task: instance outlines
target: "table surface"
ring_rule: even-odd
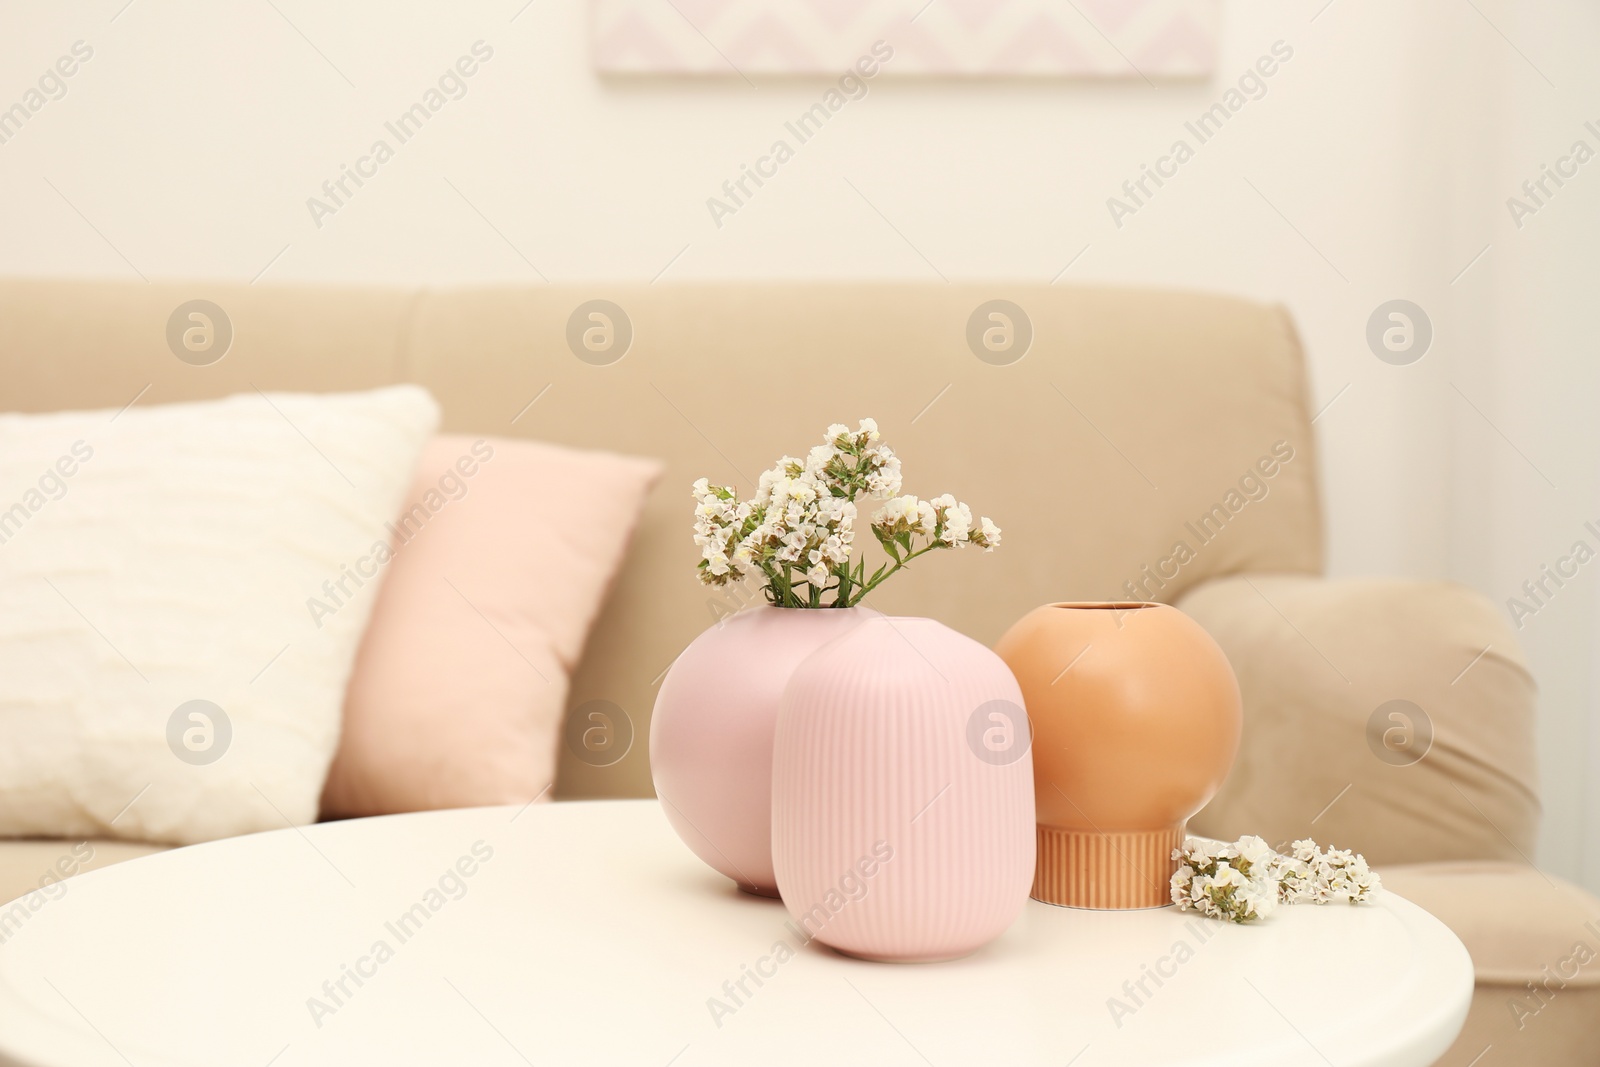
[[[287,829],[162,853],[76,877],[56,899],[43,900],[0,948],[0,1061],[49,1067],[350,1064],[604,1064],[687,1067],[716,1064],[1011,1065],[1258,1064],[1427,1065],[1446,1049],[1464,1021],[1472,989],[1472,964],[1462,944],[1435,918],[1390,892],[1364,907],[1289,907],[1256,926],[1233,926],[1168,909],[1114,913],[1057,908],[1033,901],[1000,940],[960,962],[917,965],[874,964],[845,958],[817,944],[799,947],[781,903],[745,895],[697,861],[675,837],[655,801],[609,801],[436,812]]]

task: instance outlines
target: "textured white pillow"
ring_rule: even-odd
[[[418,386],[398,386],[365,393],[322,396],[248,393],[217,401],[111,411],[0,416],[0,835],[105,836],[183,843],[315,821],[322,783],[337,743],[343,695],[383,568],[368,562],[364,576],[351,569],[382,543],[438,418],[437,404]]]

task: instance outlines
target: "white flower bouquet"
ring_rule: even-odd
[[[1364,903],[1382,886],[1378,875],[1370,869],[1363,857],[1350,851],[1331,848],[1324,852],[1310,839],[1294,842],[1288,856],[1273,851],[1260,837],[1246,836],[1231,844],[1219,844],[1188,837],[1183,847],[1172,854],[1181,863],[1171,880],[1172,900],[1183,910],[1197,910],[1204,916],[1240,923],[1267,917],[1280,904]]]
[[[1171,879],[1172,900],[1182,910],[1197,910],[1206,916],[1241,923],[1268,917],[1279,903],[1279,891],[1271,870],[1277,855],[1260,837],[1246,836],[1234,844],[1212,844],[1193,838],[1186,839],[1184,848],[1173,851],[1173,857],[1182,863]]]
[[[692,486],[696,502],[694,539],[702,554],[697,571],[702,584],[720,587],[758,573],[770,604],[791,608],[852,607],[913,560],[933,550],[977,545],[991,551],[1000,541],[1001,530],[985,516],[974,525],[971,509],[948,494],[925,500],[902,493],[901,461],[882,443],[875,420],[863,419],[855,432],[840,424],[832,425],[804,460],[786,456],[761,475],[753,499],[741,501],[731,487],[712,485],[703,477]],[[869,574],[866,559],[854,557],[858,504],[877,503],[869,527],[888,559]]]
[[[1349,850],[1330,848],[1322,852],[1313,840],[1294,841],[1290,855],[1276,857],[1274,868],[1282,902],[1292,904],[1359,903],[1365,901],[1374,890],[1381,887],[1380,877],[1370,869],[1364,857]]]

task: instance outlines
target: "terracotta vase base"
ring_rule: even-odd
[[[1170,855],[1183,844],[1186,824],[1153,831],[1110,832],[1076,831],[1037,825],[1037,863],[1031,898],[1054,905],[1101,910],[1125,910],[1155,908],[1171,904],[1170,880],[1178,865]]]

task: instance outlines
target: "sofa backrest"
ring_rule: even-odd
[[[559,796],[649,795],[648,723],[658,680],[687,642],[722,615],[760,597],[710,592],[695,582],[689,483],[702,475],[749,493],[752,480],[781,454],[803,455],[828,424],[874,417],[905,463],[906,490],[926,497],[949,491],[1005,529],[1001,549],[930,555],[873,597],[879,611],[932,616],[988,644],[1031,606],[1057,600],[1148,599],[1169,602],[1204,579],[1243,572],[1321,572],[1321,523],[1303,353],[1284,310],[1216,295],[1068,287],[829,284],[567,285],[431,290],[301,286],[16,281],[0,282],[0,410],[33,411],[162,403],[252,391],[342,391],[414,380],[438,396],[448,432],[518,437],[660,457],[668,464],[575,678],[569,706],[608,699],[631,718],[635,743],[626,758],[607,768],[590,767],[562,751]],[[181,303],[205,298],[225,310],[234,335],[226,358],[203,368],[180,361],[168,347],[168,320]],[[590,301],[608,301],[610,351],[606,321],[587,316]]]

